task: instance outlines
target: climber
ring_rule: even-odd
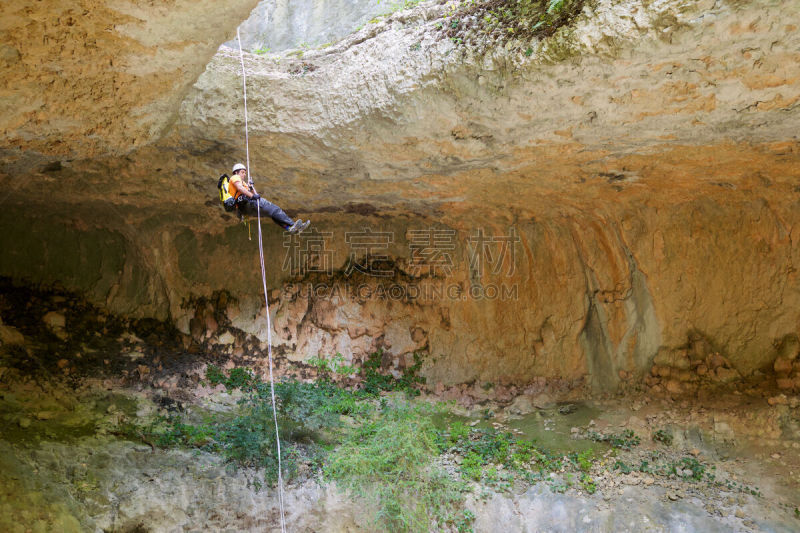
[[[243,164],[238,163],[233,166],[232,173],[228,186],[228,191],[233,198],[239,212],[244,215],[251,216],[257,216],[258,209],[263,214],[271,217],[274,222],[290,233],[300,233],[310,225],[310,220],[305,222],[300,219],[294,221],[278,206],[260,197],[253,187],[252,182],[248,185],[246,180],[247,170]]]

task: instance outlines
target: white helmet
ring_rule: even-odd
[[[238,171],[239,170],[245,169],[246,171],[246,167],[241,163],[238,163],[233,166],[232,171],[234,173]]]

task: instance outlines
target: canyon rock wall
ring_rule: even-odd
[[[736,379],[771,370],[782,342],[800,328],[800,284],[797,279],[800,146],[796,137],[800,107],[800,2],[589,2],[574,23],[542,41],[479,53],[443,35],[437,27],[448,18],[448,6],[433,1],[367,26],[335,45],[291,59],[247,54],[251,168],[260,191],[294,215],[312,219],[316,230],[292,241],[267,220],[264,236],[276,347],[294,362],[341,352],[349,361],[383,348],[386,366],[401,370],[418,350],[428,354],[424,372],[432,383],[530,383],[541,378],[590,385],[599,392],[642,380],[655,361],[676,361],[702,344],[702,357],[718,354],[727,360],[718,379]],[[223,214],[216,199],[216,177],[244,156],[239,54],[222,48],[188,92],[168,92],[161,100],[175,103],[176,119],[132,112],[114,123],[115,133],[101,136],[106,152],[89,159],[67,157],[45,163],[38,156],[55,137],[33,136],[11,156],[2,160],[4,190],[15,190],[2,201],[3,250],[0,274],[41,283],[60,282],[121,313],[167,319],[198,341],[241,349],[226,333],[240,329],[267,340],[256,243],[232,216]],[[172,124],[158,140],[121,158],[108,154],[137,129],[124,125],[142,119]],[[84,138],[58,130],[55,134],[73,151],[85,150]]]
[[[180,0],[157,6],[145,1],[47,0],[38,2],[7,2],[0,6],[0,60],[3,70],[0,88],[0,126],[4,159],[17,159],[26,151],[70,158],[102,155],[110,152],[127,153],[158,138],[176,117],[176,108],[218,47],[257,4],[256,0],[237,0],[226,2]]]

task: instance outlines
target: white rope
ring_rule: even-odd
[[[283,496],[283,488],[280,439],[277,418],[274,384],[271,333],[271,322],[266,281],[262,233],[260,214],[260,202],[257,200],[258,239],[262,284],[266,308],[267,322],[268,352],[270,384],[271,388],[271,397],[277,446],[279,494],[279,501],[281,532],[286,532]],[[237,27],[237,38],[239,45],[240,57],[242,70],[245,126],[245,135],[247,170],[250,185],[253,185],[249,156],[249,146],[246,85],[246,77],[243,54],[239,32]]]
[[[245,71],[244,60],[240,37],[239,28],[237,28],[237,39],[239,46],[241,66],[242,70],[243,88],[244,113],[245,125],[246,162],[249,181],[250,185],[253,185],[252,175],[250,170],[249,149],[248,116],[247,107],[246,75]]]

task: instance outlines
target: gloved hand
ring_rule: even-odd
[[[257,193],[251,197],[252,200],[256,200],[256,201],[260,199],[261,198],[259,194]]]

